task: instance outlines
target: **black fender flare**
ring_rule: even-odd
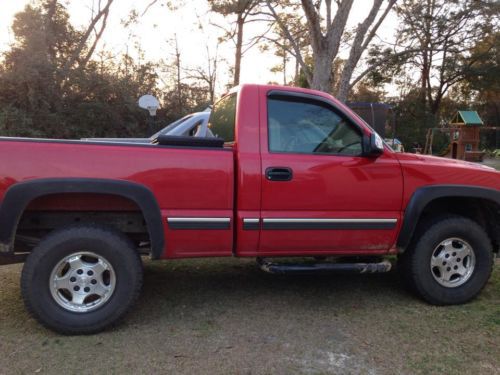
[[[107,194],[119,196],[132,200],[141,210],[144,216],[151,241],[151,254],[154,260],[160,258],[163,252],[165,241],[160,208],[153,193],[146,186],[129,181],[87,178],[45,178],[25,181],[13,184],[8,188],[0,205],[0,252],[12,252],[14,239],[17,227],[23,213],[30,202],[37,198],[48,195],[66,193],[84,193]]]
[[[419,188],[414,192],[405,210],[403,222],[397,241],[397,247],[400,253],[404,252],[410,243],[420,217],[426,206],[434,200],[440,198],[451,197],[476,198],[489,200],[496,203],[500,206],[500,191],[495,189],[477,186],[459,185],[432,185]]]

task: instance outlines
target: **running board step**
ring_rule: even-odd
[[[262,271],[274,274],[295,274],[300,275],[334,273],[381,273],[390,271],[392,266],[390,262],[386,260],[376,263],[274,263],[262,258],[257,258],[257,263]]]
[[[7,265],[25,262],[26,258],[27,258],[28,254],[22,254],[4,253],[0,253],[0,265]]]

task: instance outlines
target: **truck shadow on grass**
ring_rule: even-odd
[[[369,275],[351,274],[311,275],[306,276],[282,275],[273,275],[262,272],[253,261],[225,260],[194,260],[190,261],[146,263],[143,293],[139,302],[139,314],[148,313],[152,318],[167,319],[174,317],[175,313],[188,307],[197,316],[197,309],[212,310],[215,314],[224,309],[230,310],[251,308],[287,306],[289,312],[314,308],[327,307],[338,309],[356,307],[384,305],[397,302],[419,301],[406,290],[400,282],[397,272]]]

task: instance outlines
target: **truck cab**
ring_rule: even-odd
[[[227,246],[227,253],[239,256],[321,255],[344,254],[384,254],[394,248],[400,220],[403,191],[401,167],[394,153],[380,143],[379,150],[370,144],[373,131],[361,120],[346,108],[327,95],[305,93],[301,90],[271,86],[245,85],[227,95],[216,104],[208,125],[215,135],[225,140],[224,148],[233,151],[235,160],[235,186],[234,217],[213,217],[218,220],[225,218],[231,221],[237,238],[234,248]],[[228,229],[228,246],[234,234]]]

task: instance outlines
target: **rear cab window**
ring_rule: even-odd
[[[236,93],[225,96],[215,104],[210,116],[208,127],[215,137],[218,137],[224,139],[226,145],[231,146],[235,141],[235,125],[236,113],[237,95]]]

